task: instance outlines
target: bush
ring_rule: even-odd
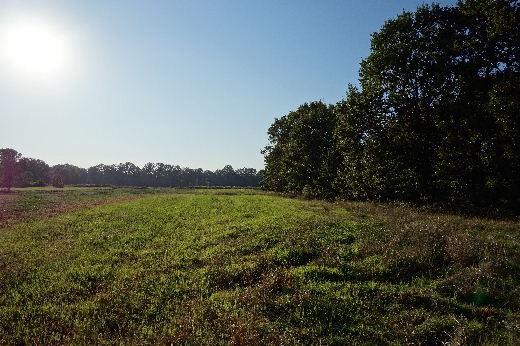
[[[52,178],[52,186],[58,188],[63,188],[64,186],[64,184],[61,175],[57,174],[55,174]]]

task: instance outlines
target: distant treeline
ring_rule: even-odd
[[[262,185],[265,189],[317,198],[334,199],[397,201],[441,206],[453,211],[481,215],[517,217],[520,213],[520,2],[508,0],[461,0],[453,7],[423,5],[414,12],[406,12],[385,23],[380,31],[372,35],[370,55],[360,63],[359,86],[349,86],[345,99],[334,105],[327,105],[320,101],[305,104],[274,122],[268,131],[270,144],[263,150],[266,165],[262,175]]]
[[[38,159],[23,157],[13,149],[0,149],[0,178],[3,187],[22,187],[50,185],[53,181],[53,177],[59,175],[64,185],[82,185],[86,184],[126,186],[171,187],[214,186],[260,187],[260,176],[256,169],[249,168],[234,169],[228,164],[224,168],[213,171],[200,169],[182,168],[180,166],[160,163],[147,163],[141,168],[130,162],[110,165],[100,164],[87,169],[68,164],[61,164],[50,166],[43,161]]]

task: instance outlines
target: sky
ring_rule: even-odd
[[[357,84],[360,62],[370,54],[370,34],[379,31],[386,20],[394,18],[404,10],[413,11],[424,2],[419,0],[298,0],[254,0],[126,1],[94,0],[83,1],[67,0],[1,0],[0,8],[0,148],[13,148],[24,156],[44,160],[49,166],[66,163],[86,168],[99,164],[133,163],[140,167],[150,162],[213,170],[229,165],[236,169],[245,167],[259,170],[264,167],[263,155],[259,152],[268,144],[267,130],[272,123],[305,103],[319,100],[332,105],[345,97],[348,84]],[[436,1],[442,5],[456,5],[454,1]]]

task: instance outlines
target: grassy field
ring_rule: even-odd
[[[178,190],[85,188],[64,190],[21,190],[11,194],[0,194],[0,345],[133,345],[137,344],[200,345],[518,345],[520,338],[520,227],[518,222],[493,221],[423,213],[394,206],[382,206],[366,203],[329,203],[283,198],[253,190]]]

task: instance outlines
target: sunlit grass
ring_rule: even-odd
[[[248,190],[199,190],[190,193],[159,195],[121,201],[59,213],[54,217],[14,223],[0,232],[0,344],[169,344],[240,345],[321,344],[325,345],[366,344],[490,344],[514,345],[520,338],[520,264],[519,227],[517,223],[489,221],[420,213],[401,208],[355,203],[335,204],[287,199]]]

